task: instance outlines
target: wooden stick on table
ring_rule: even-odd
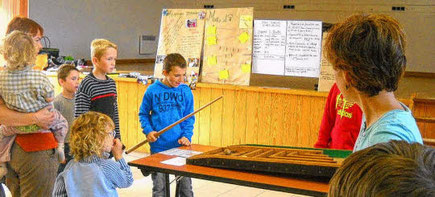
[[[185,120],[189,118],[198,112],[212,104],[222,98],[223,98],[223,95],[215,99],[207,104],[203,106],[197,110],[189,114],[175,122],[159,131],[155,135],[156,138],[168,130],[172,128]],[[134,146],[125,152],[127,154],[135,150],[141,146],[149,142],[147,141],[149,140],[145,140]]]

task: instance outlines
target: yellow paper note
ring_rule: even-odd
[[[251,15],[241,15],[240,18],[239,24],[239,28],[252,28],[252,26],[253,16]]]
[[[242,64],[242,72],[245,73],[250,73],[251,69],[251,65],[249,64]]]
[[[216,35],[216,26],[208,26],[207,29],[207,34],[210,35]]]
[[[243,32],[238,38],[242,44],[246,43],[249,39],[249,36],[247,32]]]
[[[216,37],[217,36],[209,36],[207,39],[207,44],[210,45],[216,45],[217,44]]]
[[[220,80],[227,79],[229,78],[229,74],[228,70],[223,70],[219,72],[219,78]]]
[[[215,56],[209,56],[207,59],[208,66],[209,65],[216,65],[217,63],[217,57]]]

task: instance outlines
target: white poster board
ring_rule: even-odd
[[[320,69],[321,52],[322,30],[322,21],[298,21],[292,20],[288,21],[272,20],[254,20],[254,32],[253,69],[253,73],[306,77],[319,77]]]
[[[324,51],[322,51],[322,57],[320,73],[318,87],[318,91],[322,91],[329,92],[329,91],[335,82],[335,77],[333,67],[331,63],[326,59]],[[325,40],[326,36],[327,36],[327,32],[326,31],[323,35],[323,40]],[[322,46],[324,45],[324,42],[323,41]]]

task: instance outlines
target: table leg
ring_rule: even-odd
[[[166,197],[170,197],[170,185],[169,178],[169,174],[165,173],[165,186],[166,184],[165,191],[165,195]]]

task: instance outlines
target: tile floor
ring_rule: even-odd
[[[200,179],[192,179],[193,183],[192,184],[195,197],[232,197],[236,196],[241,197],[301,197],[304,195],[299,195],[254,188],[223,183],[217,182],[208,181]],[[131,168],[133,175],[134,181],[133,185],[128,188],[122,189],[118,189],[118,193],[120,197],[134,197],[138,196],[145,197],[152,197],[152,183],[151,176],[144,177],[140,171],[140,170],[135,167]],[[147,154],[135,152],[133,152],[128,155],[124,155],[127,162],[147,156]],[[171,184],[171,196],[175,196],[175,184]],[[8,190],[5,196],[12,197]],[[175,177],[170,176],[171,181]]]

